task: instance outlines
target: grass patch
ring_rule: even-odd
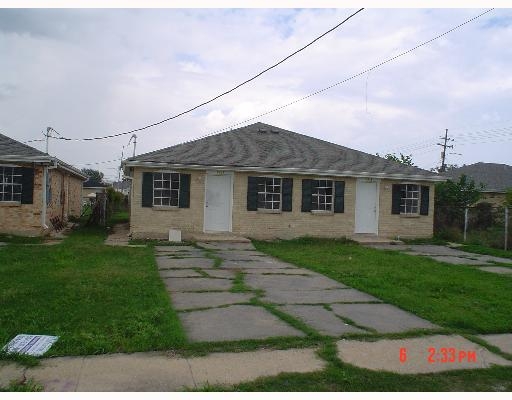
[[[393,304],[446,328],[462,333],[504,333],[512,331],[512,318],[510,318],[512,281],[509,277],[486,273],[470,267],[441,263],[425,257],[408,255],[393,251],[383,251],[348,243],[340,243],[334,240],[303,238],[289,241],[266,242],[258,241],[253,242],[257,249],[302,267],[310,269],[353,287],[374,295],[388,303]]]
[[[0,242],[10,243],[15,244],[39,244],[43,243],[43,237],[37,236],[33,237],[21,236],[6,234],[0,234]]]
[[[18,382],[14,381],[9,383],[8,387],[0,387],[0,392],[39,392],[44,390],[43,386],[37,383],[31,379],[29,379],[23,382]]]
[[[128,352],[166,349],[183,346],[185,339],[177,314],[171,307],[169,297],[158,274],[152,249],[104,246],[105,229],[86,227],[75,231],[60,244],[52,246],[37,246],[29,247],[11,244],[8,251],[0,251],[0,271],[3,289],[0,293],[0,345],[5,344],[17,334],[22,333],[56,335],[60,337],[47,354],[49,356],[95,354],[114,352]]]
[[[493,256],[512,259],[512,250],[497,249],[475,244],[469,244],[457,248],[457,249],[468,252],[473,253]]]
[[[230,291],[230,292],[235,293],[245,293],[250,292],[253,290],[245,284],[244,280],[245,274],[242,272],[238,271],[238,273],[237,271],[233,280],[233,285]]]

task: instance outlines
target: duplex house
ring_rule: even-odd
[[[132,179],[130,229],[134,238],[166,238],[170,229],[180,229],[184,238],[196,232],[226,232],[254,238],[292,238],[306,235],[322,237],[350,237],[356,234],[372,234],[388,238],[403,237],[429,237],[433,232],[434,183],[445,179],[431,172],[391,161],[325,141],[262,123],[257,123],[237,129],[130,158],[123,162],[125,174]]]
[[[51,221],[67,221],[70,216],[79,217],[81,212],[81,203],[82,182],[88,178],[74,167],[58,159],[4,135],[0,134],[0,233],[24,235],[42,235],[50,232],[53,228]]]

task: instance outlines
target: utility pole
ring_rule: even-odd
[[[50,154],[48,153],[49,149],[49,142],[50,132],[52,128],[51,127],[47,127],[47,132],[45,136],[46,136],[46,154]]]
[[[136,151],[137,139],[137,135],[135,134],[133,134],[134,142],[133,153],[133,157],[135,157]]]
[[[437,145],[441,146],[443,149],[441,153],[441,166],[439,170],[440,174],[446,171],[446,149],[448,148],[452,148],[455,146],[451,145],[447,145],[448,140],[449,141],[454,141],[454,139],[450,138],[448,138],[448,128],[447,130],[446,128],[444,137],[439,138],[445,141],[442,143],[437,143]]]

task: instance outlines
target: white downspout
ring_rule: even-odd
[[[47,180],[48,168],[47,166],[43,166],[43,170],[42,185],[41,184],[42,190],[42,198],[41,225],[44,230],[48,230],[48,226],[46,224],[47,202]]]

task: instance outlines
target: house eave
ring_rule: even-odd
[[[440,176],[430,175],[432,176],[401,174],[377,173],[372,173],[348,171],[290,168],[276,168],[254,167],[249,167],[214,165],[179,164],[158,162],[136,161],[123,161],[123,168],[128,167],[135,167],[161,169],[161,168],[178,169],[205,170],[226,170],[238,172],[278,173],[323,176],[353,177],[358,178],[365,178],[399,180],[405,179],[419,181],[444,182],[446,178]]]
[[[55,157],[49,156],[30,156],[8,155],[2,155],[0,158],[0,163],[27,163],[43,165],[55,165],[59,168],[64,170],[76,176],[85,181],[88,177],[73,167],[68,165]]]

